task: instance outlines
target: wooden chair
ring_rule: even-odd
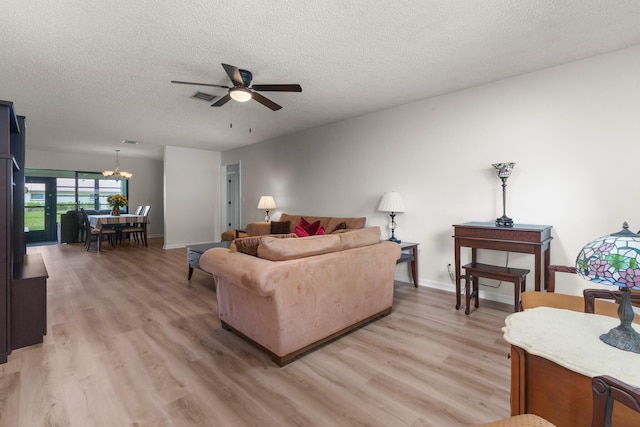
[[[145,238],[145,231],[146,223],[135,223],[123,227],[119,230],[121,234],[121,244],[126,240],[130,240],[132,235],[136,243],[141,243],[147,246],[148,244]],[[135,215],[148,216],[151,206],[138,206]]]
[[[614,378],[607,376],[597,376],[592,379],[592,385],[593,407],[591,427],[611,427],[613,410],[615,401],[626,406],[640,414],[640,390]],[[523,414],[492,422],[472,426],[475,427],[555,427],[555,425],[544,419],[534,414]]]
[[[87,251],[89,251],[94,235],[97,241],[96,246],[98,253],[101,249],[101,245],[104,235],[108,236],[109,241],[112,246],[114,245],[114,238],[116,234],[116,230],[112,228],[106,228],[102,227],[99,229],[90,226],[90,221],[88,216],[83,208],[81,208],[81,212],[83,216],[85,228],[85,247]]]
[[[640,388],[634,388],[610,376],[598,376],[593,378],[592,382],[593,404],[593,411],[591,427],[611,427],[612,423],[612,416],[614,405],[614,401],[618,402],[639,413],[640,413]]]
[[[572,310],[574,311],[599,314],[617,318],[620,298],[620,291],[616,290],[594,289],[587,289],[583,290],[583,296],[562,294],[555,292],[555,286],[556,280],[555,273],[559,272],[573,274],[577,273],[575,267],[555,265],[549,265],[547,272],[549,278],[547,292],[524,292],[521,297],[523,309],[532,308],[540,306]],[[636,304],[640,303],[640,293],[632,291],[632,301]],[[634,316],[634,323],[640,323],[640,315]]]

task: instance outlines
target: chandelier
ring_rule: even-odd
[[[115,170],[106,170],[101,173],[106,177],[113,177],[117,180],[122,179],[127,179],[131,178],[133,174],[129,172],[119,170],[119,158],[118,154],[120,150],[116,149],[116,165]]]

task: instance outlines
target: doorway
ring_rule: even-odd
[[[34,177],[25,177],[25,184],[24,219],[27,243],[33,243],[57,241],[56,206],[56,178]]]
[[[223,193],[224,191],[223,198],[225,208],[222,209],[223,213],[223,230],[234,229],[241,229],[241,200],[240,163],[235,163],[223,167],[224,178]]]

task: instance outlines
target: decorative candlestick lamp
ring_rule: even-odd
[[[497,218],[495,222],[496,226],[509,227],[513,227],[514,224],[512,219],[506,216],[506,182],[511,173],[515,163],[511,162],[505,163],[498,163],[492,164],[502,182],[503,213],[502,217]]]

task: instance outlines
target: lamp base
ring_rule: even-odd
[[[640,353],[640,334],[630,327],[626,328],[622,324],[612,329],[607,333],[600,335],[600,339],[607,344],[622,350],[629,351],[636,353]]]
[[[512,219],[504,215],[501,217],[496,219],[495,224],[496,226],[507,227],[513,227],[514,223]]]
[[[401,240],[397,239],[397,238],[393,236],[389,238],[388,241],[390,241],[400,244],[401,242]]]

